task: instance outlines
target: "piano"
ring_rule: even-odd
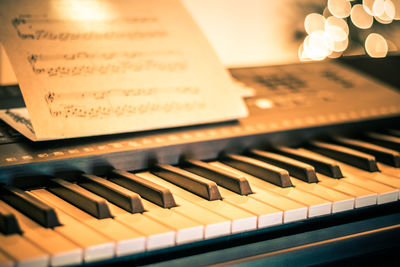
[[[291,65],[229,69],[237,86],[242,87],[251,116],[237,121],[144,132],[35,143],[26,139],[5,124],[0,123],[0,266],[105,266],[118,264],[168,266],[240,265],[244,264],[301,266],[342,264],[363,265],[377,264],[388,266],[398,264],[400,229],[400,125],[399,84],[392,72],[398,69],[399,57],[393,56],[380,61],[358,57],[343,60]],[[23,103],[16,87],[1,87],[2,107],[17,107]],[[392,85],[389,90],[379,82],[369,80],[373,74]]]

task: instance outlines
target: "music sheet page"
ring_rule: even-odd
[[[99,135],[155,129],[236,119],[248,115],[238,91],[232,89],[229,76],[198,27],[178,0],[93,0],[71,1],[18,0],[10,1],[0,0],[0,41],[6,51],[17,77],[27,110],[3,110],[0,117],[32,140],[44,140]]]

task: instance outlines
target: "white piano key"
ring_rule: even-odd
[[[293,187],[289,187],[283,188],[272,184],[250,175],[235,169],[234,171],[240,172],[241,174],[246,175],[245,177],[253,188],[253,185],[278,194],[299,203],[306,205],[308,208],[308,217],[313,217],[330,214],[332,209],[332,203],[326,200],[300,190]]]
[[[399,197],[400,179],[385,175],[379,172],[371,172],[365,171],[341,162],[337,162],[344,176],[341,180],[342,180],[375,193],[377,193],[377,204],[382,204],[390,202],[397,201]],[[302,148],[301,151],[305,151]]]
[[[168,188],[174,193],[172,194],[179,196],[184,199],[218,214],[221,216],[231,220],[231,233],[236,233],[248,231],[257,229],[257,216],[254,215],[220,200],[209,201],[205,199],[191,193],[164,180],[152,174],[147,172],[145,172],[136,174],[144,178],[150,179],[155,182]]]
[[[178,206],[173,208],[172,209],[176,212],[187,217],[204,225],[204,238],[212,238],[216,237],[230,234],[231,230],[231,221],[211,211],[200,206],[194,204],[184,199],[179,196],[173,196],[177,202]],[[201,214],[201,216],[198,215]]]
[[[112,214],[115,216],[114,219],[124,224],[128,227],[132,228],[136,231],[141,233],[145,236],[146,240],[146,250],[151,250],[174,246],[175,244],[175,231],[172,229],[146,216],[137,213],[133,214],[128,212],[113,204],[109,203],[109,206]]]
[[[302,220],[307,218],[308,208],[304,205],[286,198],[276,193],[268,191],[255,185],[251,185],[254,194],[249,195],[250,198],[253,198],[259,201],[267,204],[283,211],[283,222],[286,223]],[[218,167],[237,174],[240,175],[247,176],[249,175],[219,162],[213,162],[209,164],[211,164]]]
[[[188,201],[178,196],[175,196],[179,206],[173,209],[179,212],[183,215],[188,216],[194,220],[198,220],[200,223],[204,224],[205,229],[204,230],[204,238],[212,238],[216,237],[230,234],[231,228],[231,221],[219,215],[199,206],[195,205]],[[201,216],[198,215],[201,214]]]
[[[396,168],[382,163],[378,163],[378,167],[381,171],[383,174],[390,175],[392,176],[400,179],[400,168]]]
[[[41,249],[20,235],[16,234],[8,235],[6,236],[0,233],[0,251],[4,252],[9,257],[14,260],[16,266],[27,267],[32,267],[30,266],[39,267],[44,267],[48,266],[49,262],[49,255]]]
[[[346,172],[355,175],[367,178],[392,187],[395,188],[399,189],[400,187],[400,179],[389,175],[384,174],[380,172],[372,172],[372,173],[357,169],[353,167],[344,164],[340,164],[341,168]]]
[[[223,201],[227,202],[231,204],[249,212],[257,216],[258,220],[257,228],[263,228],[280,224],[282,224],[283,215],[282,211],[278,209],[256,200],[247,196],[242,196],[235,193],[229,190],[223,188],[219,188],[220,193],[223,198]]]
[[[15,262],[8,256],[3,252],[0,249],[0,267],[13,267],[15,264]]]
[[[344,171],[345,178],[344,176],[343,180],[345,180],[345,181],[361,187],[363,188],[377,193],[377,204],[382,204],[397,201],[399,196],[399,190],[372,180],[359,176],[352,175],[350,174],[346,171]]]
[[[359,208],[373,205],[377,204],[377,193],[367,190],[352,184],[346,182],[341,179],[335,179],[319,174],[319,180],[320,180],[319,184],[333,189],[352,196],[355,198],[354,208]]]
[[[140,251],[144,250],[145,244],[145,238],[140,234],[110,218],[98,219],[83,211],[74,206],[48,191],[46,190],[46,194],[41,194],[41,198],[48,202],[47,204],[55,208],[59,208],[72,217],[107,237],[115,242],[115,255],[118,256],[128,255]]]
[[[45,228],[27,217],[2,201],[0,201],[0,206],[5,209],[13,213],[16,217],[20,224],[21,228],[24,237],[45,251],[50,255],[50,265],[53,266],[74,265],[82,263],[82,250],[81,248],[53,230],[49,228]]]
[[[177,213],[172,209],[166,209],[159,206],[146,200],[142,200],[145,210],[148,210],[143,215],[148,216],[157,221],[175,230],[176,232],[176,243],[180,244],[202,240],[204,237],[203,233],[204,231],[204,227],[203,225]]]
[[[56,228],[54,230],[63,235],[77,244],[84,249],[83,260],[88,263],[96,261],[108,259],[114,257],[115,246],[114,242],[110,239],[99,233],[93,229],[83,224],[66,213],[62,210],[60,208],[56,207],[57,214],[59,218],[62,225]],[[42,201],[46,201],[46,196],[50,193],[43,189],[36,189],[38,190],[33,190],[29,193],[36,197],[40,198]]]
[[[348,195],[335,190],[329,188],[319,184],[312,184],[293,178],[292,182],[296,188],[300,189],[328,200],[332,203],[332,213],[335,213],[349,210],[354,209],[354,204],[355,200],[354,197]]]

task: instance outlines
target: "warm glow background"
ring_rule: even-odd
[[[298,12],[298,7],[293,4],[297,2],[309,2],[311,1],[274,0],[182,0],[182,1],[198,23],[218,54],[224,65],[229,66],[254,65],[257,64],[280,64],[298,61],[297,51],[301,41],[296,41],[293,37],[293,31],[298,30],[304,31],[303,25],[299,25],[296,21],[302,22]]]
[[[222,62],[227,66],[255,65],[264,64],[282,64],[294,62],[301,60],[321,60],[329,57],[334,58],[342,55],[367,54],[374,57],[381,57],[389,53],[399,53],[400,45],[400,0],[291,0],[182,0],[205,33],[217,52]],[[306,32],[307,25],[311,25],[319,31],[312,35]],[[306,16],[313,13],[325,17],[324,21],[315,16],[306,21]],[[363,4],[372,11],[367,14],[360,8]],[[305,47],[308,54],[303,52]],[[350,9],[356,5],[355,10]]]

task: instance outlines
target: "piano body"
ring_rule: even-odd
[[[128,134],[35,143],[25,139],[6,125],[1,123],[0,165],[1,197],[0,203],[1,225],[0,259],[2,264],[42,266],[53,265],[111,265],[119,263],[138,265],[202,265],[239,264],[304,265],[344,263],[361,265],[382,262],[386,265],[396,265],[397,261],[400,216],[399,211],[400,166],[399,143],[399,93],[364,78],[370,76],[345,67],[343,62],[319,62],[276,66],[229,69],[237,84],[248,88],[245,99],[251,115],[238,121]],[[398,56],[373,62],[386,74],[398,64]],[[18,106],[21,101],[10,87],[1,87],[8,100],[1,105]],[[364,66],[372,59],[352,58],[344,62]],[[389,67],[387,72],[381,66]]]

